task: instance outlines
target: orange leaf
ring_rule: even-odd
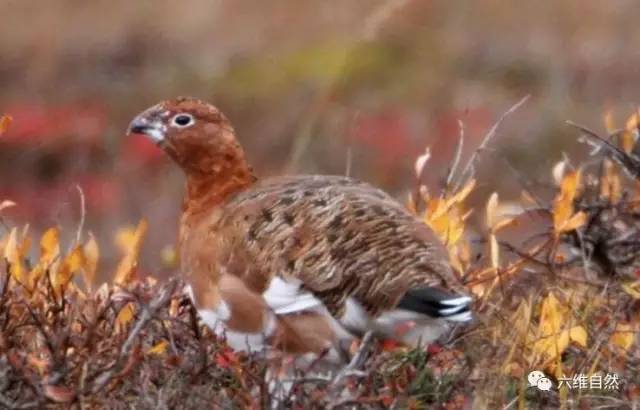
[[[74,273],[82,269],[85,263],[85,258],[81,246],[76,246],[65,258],[54,277],[53,284],[57,292],[61,288],[66,286],[72,278]]]
[[[161,355],[165,353],[168,345],[168,343],[166,340],[162,340],[147,350],[146,353],[150,355]]]
[[[471,192],[475,186],[475,179],[471,179],[462,189],[449,198],[446,202],[446,208],[448,208],[454,204],[462,203]]]
[[[638,127],[638,113],[634,113],[628,118],[626,122],[625,127],[620,136],[620,144],[622,148],[626,153],[630,153],[633,149],[637,139]]]
[[[95,277],[97,271],[98,263],[100,255],[99,249],[97,243],[93,234],[89,233],[89,238],[88,242],[84,244],[83,249],[85,257],[84,272],[84,278],[85,284],[90,291],[94,283]]]
[[[146,220],[142,219],[135,229],[127,229],[119,231],[116,238],[116,242],[123,252],[124,254],[117,268],[114,281],[119,285],[123,285],[131,281],[133,274],[138,262],[142,241],[149,225]]]
[[[638,113],[634,113],[628,117],[625,124],[625,130],[632,132],[638,129]]]
[[[12,122],[13,120],[11,116],[6,114],[1,117],[0,118],[0,136],[1,136],[5,133]]]
[[[561,226],[560,232],[566,232],[574,230],[582,226],[586,223],[588,217],[586,213],[581,211],[571,216],[572,217]]]
[[[566,175],[563,179],[561,185],[561,192],[562,196],[572,201],[575,197],[581,180],[581,173],[579,169]]]
[[[635,137],[633,132],[627,130],[623,130],[620,135],[620,144],[622,149],[627,153],[631,153],[635,144]]]
[[[574,210],[573,202],[580,184],[580,170],[566,174],[561,183],[560,192],[554,201],[553,217],[554,229],[557,234],[568,230],[565,226],[572,217]],[[581,217],[578,217],[578,221],[574,221],[573,223],[577,223]]]
[[[59,228],[53,227],[44,232],[41,238],[40,243],[40,261],[47,265],[51,264],[55,259],[59,257],[60,250],[59,241]]]
[[[54,277],[58,269],[60,253],[59,238],[59,228],[53,227],[44,232],[40,240],[40,260],[31,273],[29,281],[31,287],[34,288],[41,277],[47,270]]]
[[[120,310],[117,316],[116,321],[117,326],[120,331],[124,330],[129,322],[133,319],[135,311],[135,306],[133,303],[129,302]]]

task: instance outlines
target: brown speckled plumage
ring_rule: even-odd
[[[442,247],[437,245],[437,239],[424,224],[417,220],[384,192],[369,185],[346,177],[334,176],[299,176],[269,179],[252,186],[250,190],[241,192],[222,207],[222,216],[214,230],[220,233],[231,255],[234,249],[243,248],[249,263],[236,273],[246,281],[257,275],[264,275],[265,279],[253,289],[261,294],[271,275],[279,274],[300,279],[306,288],[320,298],[334,316],[342,314],[345,299],[350,296],[355,297],[373,315],[394,307],[409,288],[419,286],[446,286],[455,282]]]
[[[454,306],[464,291],[451,271],[445,250],[428,227],[409,213],[389,195],[371,185],[341,176],[298,176],[274,178],[257,181],[227,119],[213,106],[192,98],[179,98],[159,104],[138,115],[130,127],[130,132],[150,135],[180,166],[187,176],[187,188],[180,225],[179,241],[182,271],[191,287],[194,302],[202,312],[215,311],[228,330],[251,334],[263,332],[271,342],[280,348],[291,351],[320,351],[338,338],[334,325],[325,312],[339,321],[346,315],[348,302],[361,308],[372,321],[395,309],[404,300],[402,306],[425,306],[426,310]],[[271,292],[283,284],[285,295],[276,294],[275,299],[287,296],[290,287],[303,298],[320,301],[322,305],[280,314],[273,305]],[[409,291],[432,288],[446,290],[452,298],[438,293],[423,300],[420,296],[407,296]],[[463,305],[457,313],[469,308],[466,298]],[[275,317],[275,330],[269,323]]]

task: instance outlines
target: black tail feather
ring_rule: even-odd
[[[458,321],[465,321],[471,319],[470,306],[472,300],[469,296],[452,294],[435,287],[429,287],[409,290],[402,298],[397,307],[401,309],[407,310],[427,315],[436,318],[448,319]]]

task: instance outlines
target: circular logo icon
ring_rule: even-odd
[[[535,371],[531,371],[528,375],[528,377],[529,385],[533,387],[533,386],[537,387],[538,385],[538,381],[541,379],[546,377],[544,373],[540,371],[536,370]]]

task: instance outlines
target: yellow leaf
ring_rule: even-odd
[[[621,147],[626,153],[630,153],[632,151],[635,144],[635,140],[634,133],[630,131],[626,130],[623,130],[620,134],[620,143]]]
[[[44,273],[48,271],[51,277],[55,277],[59,263],[60,252],[59,239],[59,229],[54,227],[49,229],[42,234],[40,241],[40,259],[38,263],[31,272],[29,280],[30,287],[34,288]]]
[[[498,194],[495,192],[491,194],[491,195],[487,203],[486,210],[486,221],[488,228],[493,230],[493,228],[497,221],[496,211],[498,206]]]
[[[560,331],[563,320],[563,309],[559,302],[553,293],[549,293],[542,303],[540,317],[540,323],[539,328],[542,336],[549,336],[557,333]]]
[[[614,134],[616,131],[615,125],[613,120],[613,116],[611,110],[610,110],[605,113],[604,118],[604,122],[606,130],[609,135]]]
[[[572,341],[584,347],[587,345],[587,334],[585,329],[581,326],[575,326],[569,329],[562,330],[562,325],[568,321],[566,317],[570,314],[570,310],[565,306],[561,305],[553,293],[549,293],[549,295],[543,300],[540,314],[539,333],[541,338],[534,343],[533,347],[534,351],[543,354],[548,359],[552,359],[557,357],[564,352]]]
[[[43,233],[40,242],[40,260],[43,264],[48,265],[52,263],[56,259],[59,257],[60,250],[59,241],[59,229],[54,227],[49,229]]]
[[[446,213],[447,209],[445,201],[439,198],[432,198],[427,203],[427,208],[425,214],[426,221],[434,220],[440,217]]]
[[[576,229],[582,226],[586,223],[588,217],[586,213],[581,211],[571,216],[571,218],[564,223],[559,229],[558,233],[563,232],[568,232]]]
[[[491,263],[492,267],[497,269],[499,266],[499,246],[495,235],[490,233],[489,237],[490,241],[490,245]]]
[[[142,241],[148,227],[148,223],[144,219],[140,221],[135,230],[130,229],[122,230],[118,233],[116,242],[124,253],[124,255],[117,268],[114,280],[116,284],[121,285],[128,283],[131,279],[138,262]]]
[[[561,198],[557,198],[554,202],[553,220],[554,224],[554,230],[557,234],[562,232],[562,228],[566,223],[566,222],[571,216],[573,212],[573,207],[571,203]]]
[[[13,120],[11,116],[6,114],[1,116],[0,119],[0,136],[1,136],[5,133],[12,122]]]
[[[494,226],[492,231],[496,232],[509,226],[516,225],[518,224],[518,220],[515,218],[505,218],[505,219],[498,221]]]
[[[565,226],[572,217],[574,210],[573,202],[577,192],[580,182],[580,170],[568,174],[563,178],[560,189],[560,192],[554,201],[553,217],[554,227],[554,231],[558,234],[568,230]],[[573,221],[574,224],[579,222],[582,217],[578,217],[576,221]]]
[[[626,120],[625,128],[622,132],[620,136],[620,144],[622,148],[625,152],[630,153],[633,149],[636,142],[636,138],[638,130],[638,114],[634,113]]]
[[[117,316],[116,321],[117,326],[120,331],[124,330],[129,322],[133,319],[135,312],[135,307],[133,303],[129,302],[120,310]]]
[[[12,201],[8,200],[2,200],[4,201],[0,202],[0,212],[10,207],[16,206],[16,203]]]
[[[632,326],[626,323],[617,323],[615,332],[612,335],[610,339],[610,343],[621,348],[626,351],[633,345],[636,333]]]
[[[166,340],[162,340],[147,350],[146,353],[152,355],[161,355],[165,353],[168,345],[168,343]]]
[[[575,342],[583,347],[587,347],[587,333],[583,326],[576,326],[572,327],[569,331],[569,335],[572,342]]]
[[[18,245],[17,231],[16,228],[12,228],[5,244],[4,255],[10,266],[10,274],[15,280],[24,285],[27,285],[26,271],[23,264],[24,256],[21,252],[22,247]]]
[[[431,228],[438,236],[443,243],[447,243],[446,242],[448,234],[447,233],[449,225],[449,219],[447,214],[441,214],[435,218],[429,218],[426,222]]]
[[[67,285],[73,276],[73,274],[81,269],[85,263],[85,259],[82,248],[81,246],[76,246],[65,258],[57,272],[54,276],[53,284],[56,291]]]
[[[456,193],[446,201],[446,205],[445,208],[449,208],[452,204],[458,204],[462,203],[471,192],[475,186],[475,179],[471,179],[461,190]]]
[[[534,350],[544,355],[548,359],[552,359],[562,354],[566,349],[569,345],[570,338],[569,337],[569,332],[566,330],[557,334],[557,335],[545,337],[535,342],[533,346]]]
[[[638,281],[627,283],[623,283],[621,286],[623,290],[635,299],[640,299],[640,280]]]
[[[625,126],[625,130],[630,131],[634,131],[638,129],[638,114],[636,113],[632,113],[626,121]]]
[[[100,255],[99,249],[97,243],[93,234],[89,233],[89,238],[88,242],[84,245],[83,249],[85,257],[84,272],[84,279],[85,283],[89,290],[91,290],[95,280],[95,276],[97,271],[98,263]]]
[[[575,171],[571,172],[564,177],[561,184],[561,192],[562,196],[568,198],[571,202],[575,197],[580,183],[581,177],[581,173],[579,169]]]

